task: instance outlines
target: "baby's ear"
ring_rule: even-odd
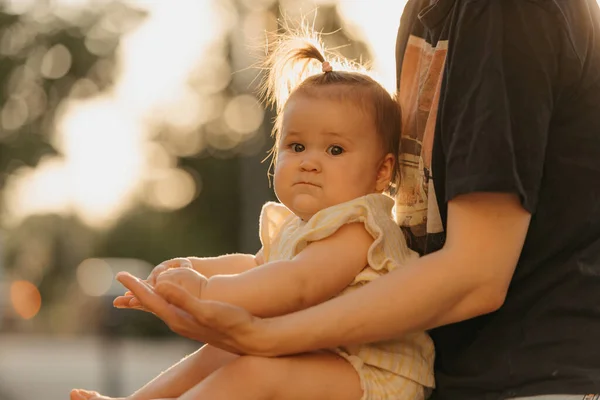
[[[379,192],[384,192],[390,185],[394,168],[395,161],[394,156],[390,153],[388,153],[381,162],[378,169],[377,175],[376,186],[376,190]]]

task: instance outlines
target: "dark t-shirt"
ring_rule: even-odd
[[[404,112],[400,162],[403,178],[397,197],[396,215],[413,248],[423,255],[443,247],[447,202],[458,195],[473,192],[516,192],[533,219],[504,306],[494,313],[431,331],[436,345],[436,400],[482,400],[551,393],[572,394],[600,393],[600,12],[594,0],[409,0],[401,21],[397,45],[399,99]]]

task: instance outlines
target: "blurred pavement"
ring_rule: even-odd
[[[79,387],[97,390],[115,396],[122,396],[128,394],[186,355],[196,350],[200,346],[192,342],[178,339],[154,340],[127,338],[115,343],[108,343],[97,337],[79,337],[50,338],[39,336],[0,334],[0,400],[67,400],[70,388]]]

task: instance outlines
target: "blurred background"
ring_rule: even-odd
[[[124,290],[113,280],[116,272],[125,270],[144,278],[156,263],[178,256],[213,256],[231,252],[256,252],[259,247],[258,216],[263,203],[274,198],[267,177],[268,162],[263,162],[272,143],[270,135],[273,113],[259,102],[255,94],[261,78],[257,65],[264,55],[265,33],[280,29],[282,15],[297,22],[304,16],[325,34],[326,45],[349,58],[370,64],[388,88],[395,88],[394,44],[404,0],[120,0],[0,0],[0,400],[67,399],[71,387],[85,387],[116,396],[124,396],[189,352],[198,348],[198,344],[176,336],[151,314],[113,309],[110,302]]]

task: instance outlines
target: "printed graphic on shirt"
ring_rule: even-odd
[[[396,200],[396,219],[400,226],[409,231],[411,237],[418,239],[430,234],[444,232],[434,190],[434,178],[431,173],[431,159],[443,71],[447,53],[447,41],[439,41],[435,48],[421,38],[411,36],[406,47],[400,80],[399,97],[403,117],[402,126],[400,166],[402,179]],[[420,252],[426,249],[416,249]]]

